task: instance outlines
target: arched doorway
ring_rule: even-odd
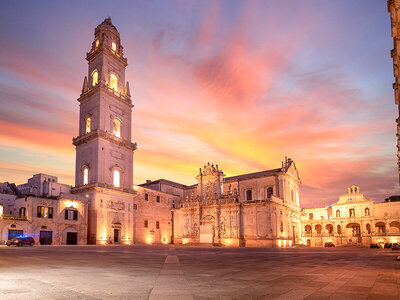
[[[375,225],[377,235],[378,234],[382,234],[380,235],[386,234],[386,227],[385,223],[381,221],[382,222],[377,222]]]
[[[350,223],[346,225],[346,235],[348,243],[360,243],[362,242],[361,237],[361,232],[360,225],[357,223]]]
[[[207,215],[201,220],[200,231],[200,243],[213,243],[214,241],[215,218],[211,215]]]
[[[327,224],[325,227],[326,231],[328,235],[333,235],[334,231],[333,233],[333,225],[331,224]]]
[[[312,234],[312,229],[310,225],[306,225],[305,228],[305,234],[310,235]]]
[[[317,234],[321,234],[322,232],[322,226],[319,224],[318,223],[315,227],[315,229],[317,233]]]
[[[390,223],[390,232],[391,234],[395,233],[396,234],[400,233],[400,222],[396,221],[394,221]]]

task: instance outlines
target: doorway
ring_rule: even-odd
[[[40,231],[40,236],[39,241],[41,245],[51,245],[52,243],[52,231]]]
[[[67,232],[67,237],[66,244],[69,245],[77,245],[78,238],[77,236],[77,232]]]
[[[119,229],[114,229],[114,242],[117,243],[119,242]]]

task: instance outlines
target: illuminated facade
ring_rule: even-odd
[[[89,199],[89,232],[88,239],[89,243],[99,243],[114,242],[133,243],[133,169],[133,153],[137,145],[131,142],[131,116],[133,107],[129,90],[129,84],[125,80],[125,71],[127,64],[127,60],[124,56],[119,34],[116,28],[112,25],[111,19],[107,19],[95,29],[95,37],[90,50],[86,56],[88,63],[88,75],[84,80],[82,92],[78,100],[80,107],[79,136],[73,139],[73,143],[76,147],[76,167],[75,186],[71,192],[83,195]]]
[[[339,197],[339,201],[327,207],[317,208],[303,209],[302,222],[302,243],[309,246],[323,246],[327,242],[333,242],[336,246],[347,245],[359,245],[368,246],[372,243],[385,243],[400,242],[400,202],[391,202],[377,203],[365,197],[360,192],[359,187],[354,185],[348,188],[348,193]]]
[[[77,244],[82,245],[87,244],[87,235],[88,201],[83,197],[76,195],[62,193],[56,197],[47,198],[43,197],[29,196],[17,197],[12,201],[12,205],[7,206],[8,210],[1,214],[0,212],[0,244],[4,244],[7,240],[17,236],[30,236],[34,238],[36,244],[59,245],[71,244],[72,245]]]
[[[165,180],[151,181],[141,185],[150,188],[169,191],[181,197],[173,210],[173,243],[215,243],[230,246],[254,246],[275,247],[290,246],[298,241],[301,235],[300,217],[301,211],[299,200],[299,191],[300,179],[294,161],[290,159],[286,159],[281,168],[254,173],[224,178],[224,174],[217,165],[207,164],[199,172],[196,178],[198,183],[192,186],[186,186]]]

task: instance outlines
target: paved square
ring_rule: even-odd
[[[16,247],[11,248],[1,246],[0,251],[0,299],[304,299],[398,299],[400,295],[400,262],[395,259],[400,253],[389,250],[340,248],[332,249],[306,248],[288,249],[227,248],[124,246],[54,246]]]

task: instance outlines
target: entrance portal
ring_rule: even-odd
[[[202,219],[200,229],[200,243],[213,243],[214,241],[214,234],[215,218],[209,214]]]
[[[114,242],[117,243],[119,242],[119,229],[114,229]]]

